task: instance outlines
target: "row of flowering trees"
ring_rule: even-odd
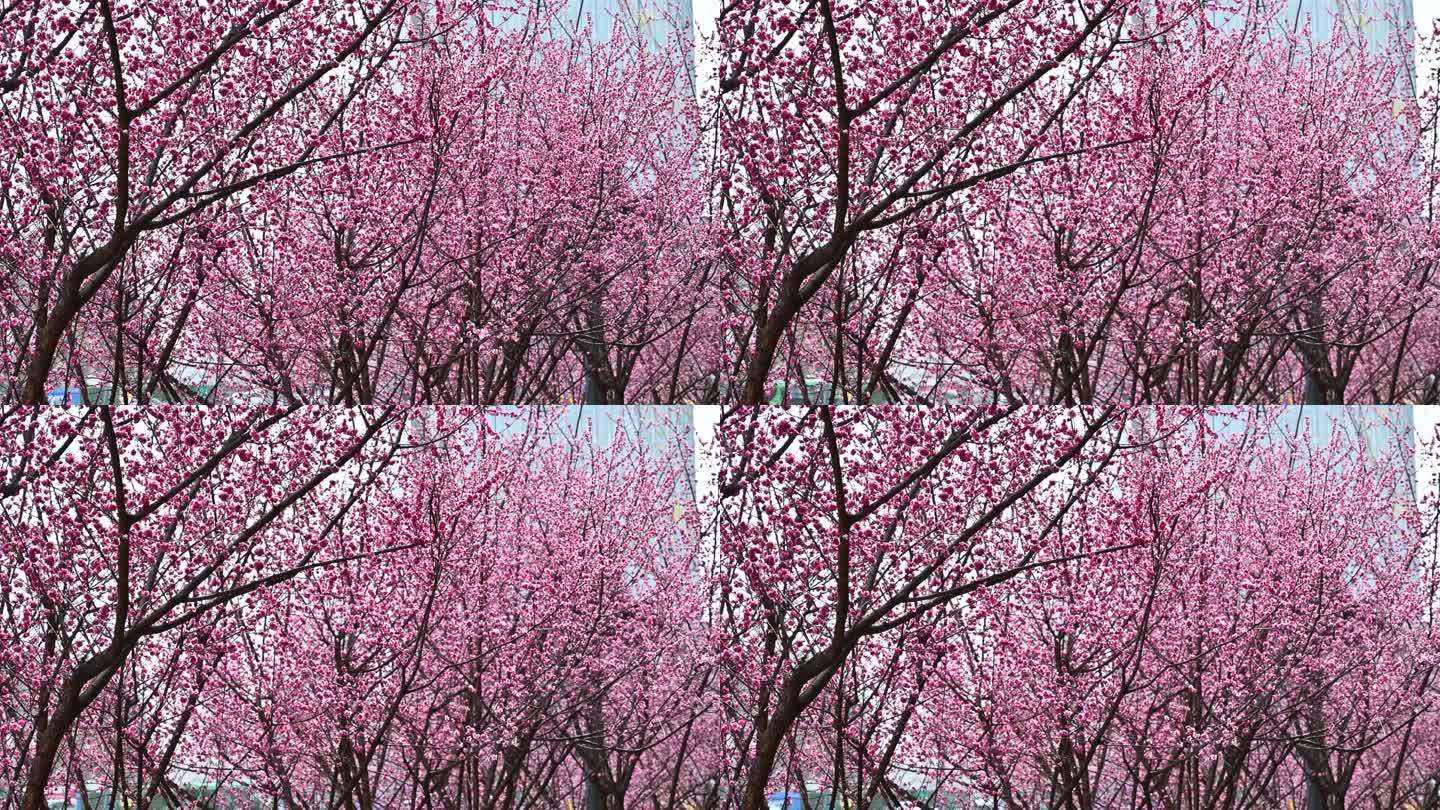
[[[740,688],[722,698],[742,755],[730,763],[745,808],[774,786],[823,785],[850,806],[1057,808],[1433,807],[1437,800],[1437,703],[1433,526],[1422,528],[1409,478],[1410,454],[1399,446],[1376,453],[1342,430],[1322,442],[1252,411],[1245,427],[1215,413],[1056,411],[822,409],[757,412],[720,431],[734,477],[721,484],[723,628],[734,646],[725,654]]]
[[[823,380],[822,401],[955,397],[983,391],[1033,403],[1431,400],[1434,236],[1429,220],[1433,175],[1423,151],[1433,98],[1416,99],[1408,31],[1395,15],[1387,22],[1401,32],[1392,44],[1375,43],[1338,21],[1323,39],[1287,4],[1104,0],[1042,3],[828,0],[811,4],[757,2],[728,5],[719,27],[723,54],[736,54],[719,93],[725,220],[738,239],[728,247],[743,278],[727,300],[741,336],[742,400],[756,402],[775,381]],[[1383,26],[1385,4],[1357,4]]]
[[[571,411],[262,409],[22,409],[6,414],[0,517],[0,806],[34,810],[52,806],[270,806],[292,808],[759,808],[788,792],[793,806],[1075,808],[1440,807],[1440,691],[1436,687],[1434,503],[1416,503],[1410,451],[1335,429],[1327,440],[1258,412],[999,408],[742,410],[724,414],[699,453],[674,413],[599,436]]]
[[[603,20],[604,37],[550,6],[475,0],[254,0],[217,7],[205,0],[13,0],[0,9],[0,331],[6,400],[134,403],[234,398],[340,404],[935,400],[979,395],[1030,403],[1400,402],[1438,399],[1433,226],[1435,98],[1417,94],[1408,28],[1377,0],[1358,4],[1393,40],[1367,36],[1352,24],[1294,15],[1284,4],[1194,0],[814,0],[745,0],[721,4],[696,88],[684,29],[672,46],[654,43],[632,19]]]
[[[690,346],[710,340],[700,309],[705,253],[694,102],[677,95],[685,80],[683,52],[651,45],[625,24],[597,39],[560,13],[498,3],[393,0],[198,2],[20,0],[0,10],[0,137],[4,347],[7,398],[39,403],[52,391],[75,401],[123,403],[232,397],[312,403],[571,402],[588,380],[592,401],[675,400],[698,397]]]
[[[702,721],[707,682],[691,478],[674,442],[642,441],[626,430],[602,443],[564,414],[496,415],[435,411],[425,415],[335,410],[180,411],[142,409],[20,412],[8,417],[6,459],[0,693],[4,806],[41,809],[54,799],[100,806],[186,806],[265,799],[291,807],[556,807],[586,787],[617,808],[627,796],[667,797],[670,807],[713,787],[698,770],[713,767],[714,729]]]

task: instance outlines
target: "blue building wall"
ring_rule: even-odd
[[[693,42],[693,8],[690,0],[560,0],[565,6],[564,16],[572,23],[588,17],[593,18],[596,35],[603,38],[609,36],[616,22],[635,25],[653,44],[674,44],[679,36],[687,45]]]
[[[1413,0],[1282,0],[1284,9],[1280,16],[1285,25],[1298,28],[1309,19],[1313,37],[1320,39],[1328,38],[1337,24],[1361,33],[1372,43],[1380,44],[1393,41],[1396,36],[1411,38],[1414,26]]]
[[[687,64],[690,82],[684,92],[694,93],[694,50],[695,32],[692,0],[552,0],[563,5],[562,17],[567,28],[578,31],[589,19],[595,38],[606,39],[613,33],[616,25],[631,26],[640,32],[648,42],[657,47],[676,47],[683,50]]]
[[[1322,448],[1339,436],[1360,441],[1372,460],[1391,460],[1398,465],[1395,471],[1398,476],[1396,498],[1413,500],[1418,492],[1414,460],[1420,444],[1414,408],[1410,406],[1376,405],[1338,406],[1295,405],[1275,407],[1259,406],[1212,414],[1206,421],[1222,435],[1238,435],[1258,425],[1267,425],[1274,440],[1308,434],[1310,447]]]
[[[1246,0],[1240,8],[1213,11],[1212,20],[1222,28],[1237,28],[1257,19],[1270,19],[1277,32],[1309,30],[1312,41],[1320,42],[1328,39],[1338,26],[1363,36],[1365,40],[1375,46],[1400,44],[1413,48],[1415,27],[1413,0]],[[1412,56],[1410,86],[1405,92],[1414,93],[1414,67]]]
[[[696,437],[694,411],[688,406],[652,405],[572,405],[489,409],[484,418],[494,428],[503,433],[519,433],[537,424],[548,426],[549,435],[561,442],[588,432],[590,446],[599,449],[609,446],[621,435],[645,448],[647,452],[659,454],[677,449],[675,460],[684,466],[683,475],[677,485],[682,491],[676,496],[687,500],[696,490]]]

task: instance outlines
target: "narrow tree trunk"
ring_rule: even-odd
[[[47,720],[44,730],[37,736],[35,750],[27,769],[26,781],[20,810],[48,810],[46,791],[53,772],[60,747],[79,713],[79,687],[73,680],[66,683],[62,690],[57,707]]]
[[[767,810],[766,791],[775,766],[775,760],[786,736],[798,717],[801,708],[798,704],[799,687],[787,683],[779,704],[769,719],[768,724],[757,740],[755,756],[749,768],[741,803],[741,810]]]

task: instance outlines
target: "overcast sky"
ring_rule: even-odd
[[[1413,7],[1417,34],[1424,34],[1428,36],[1432,30],[1436,17],[1440,15],[1440,0],[1414,0]],[[1417,76],[1423,90],[1429,83],[1427,65],[1423,63],[1417,66]]]

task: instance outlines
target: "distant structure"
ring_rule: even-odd
[[[654,46],[676,46],[682,49],[686,56],[690,81],[689,93],[694,91],[694,13],[692,0],[554,0],[563,5],[565,25],[578,29],[589,17],[593,26],[593,37],[604,39],[611,35],[617,22],[634,27]],[[542,4],[547,0],[536,0]]]
[[[695,442],[695,419],[691,406],[667,405],[614,405],[576,404],[528,409],[498,409],[487,412],[485,417],[491,428],[506,434],[517,434],[527,429],[532,419],[553,420],[548,435],[559,441],[566,441],[582,433],[589,433],[589,444],[596,448],[604,448],[614,443],[623,435],[628,442],[637,443],[648,451],[658,453],[678,447],[693,456],[687,461],[692,468]]]
[[[588,15],[594,19],[597,36],[608,36],[616,19],[636,25],[654,44],[670,44],[677,33],[683,35],[687,42],[693,38],[693,6],[691,0],[565,0],[568,18],[578,20]]]
[[[1419,442],[1414,407],[1385,405],[1331,406],[1304,405],[1287,407],[1278,428],[1293,431],[1308,428],[1313,446],[1324,446],[1336,435],[1348,435],[1362,441],[1372,458],[1378,458],[1398,449],[1402,457],[1414,458]],[[1409,497],[1414,497],[1413,482],[1410,482]]]
[[[665,450],[678,441],[693,445],[695,421],[690,406],[654,405],[575,405],[566,409],[570,429],[579,430],[588,424],[595,446],[611,445],[622,433],[653,451]]]
[[[1285,13],[1281,15],[1287,25],[1298,28],[1309,18],[1313,37],[1317,39],[1328,38],[1338,23],[1364,35],[1371,42],[1377,44],[1392,42],[1396,36],[1409,37],[1413,35],[1414,25],[1413,0],[1281,0],[1285,6]]]
[[[1245,409],[1239,419],[1227,409],[1211,415],[1208,420],[1211,426],[1223,435],[1240,433],[1271,416],[1275,417],[1269,429],[1275,438],[1308,434],[1310,447],[1323,447],[1339,436],[1359,441],[1372,460],[1380,459],[1397,452],[1399,458],[1414,457],[1421,440],[1414,407],[1399,405],[1357,405],[1351,406],[1298,404],[1285,406],[1255,406]],[[1397,492],[1397,497],[1413,498],[1413,470],[1402,470],[1404,481],[1398,482],[1405,492]]]
[[[1259,2],[1279,2],[1284,4],[1284,11],[1276,21],[1295,31],[1309,23],[1313,41],[1322,41],[1331,35],[1337,24],[1361,35],[1374,46],[1398,43],[1413,45],[1415,33],[1414,0],[1259,0]],[[1408,86],[1399,89],[1412,95],[1416,92],[1416,66],[1412,53]]]

